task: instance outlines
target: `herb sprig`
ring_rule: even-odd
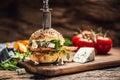
[[[3,69],[8,70],[14,71],[15,70],[19,68],[20,67],[17,67],[18,62],[14,61],[11,61],[11,58],[7,60],[1,62],[0,65]]]
[[[17,54],[6,60],[1,62],[0,64],[0,68],[1,67],[6,70],[9,70],[14,71],[20,67],[16,66],[18,65],[18,61],[24,61],[25,57],[29,56],[30,54],[31,56],[31,51],[28,50],[28,51],[24,53],[20,53],[18,52]],[[15,58],[17,61],[14,61]]]

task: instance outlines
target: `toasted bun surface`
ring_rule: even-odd
[[[29,40],[31,43],[33,39],[34,40],[38,40],[42,41],[46,40],[50,41],[51,40],[60,40],[61,41],[61,45],[63,45],[65,41],[63,37],[59,32],[52,28],[48,29],[44,29],[46,30],[40,29],[38,30],[32,34]]]
[[[64,53],[60,53],[50,54],[37,52],[34,52],[31,56],[30,54],[30,59],[34,62],[44,63],[48,63],[57,62],[61,59],[65,60],[63,59],[65,59],[65,54]]]

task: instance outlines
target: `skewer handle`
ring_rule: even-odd
[[[40,9],[43,11],[42,22],[43,29],[47,29],[51,28],[51,10],[53,9],[49,9],[48,0],[43,0],[43,9]]]

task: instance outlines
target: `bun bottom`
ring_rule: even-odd
[[[36,52],[35,54],[35,52],[31,55],[30,56],[30,60],[34,62],[45,63],[51,63],[60,61],[60,59],[66,60],[64,59],[66,59],[66,55],[63,53],[56,53],[52,54],[42,53]]]

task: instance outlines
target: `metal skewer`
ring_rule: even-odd
[[[42,20],[42,26],[44,30],[47,29],[51,28],[51,10],[53,9],[50,9],[48,4],[48,0],[43,0],[43,8],[39,10],[42,10],[43,11]]]

